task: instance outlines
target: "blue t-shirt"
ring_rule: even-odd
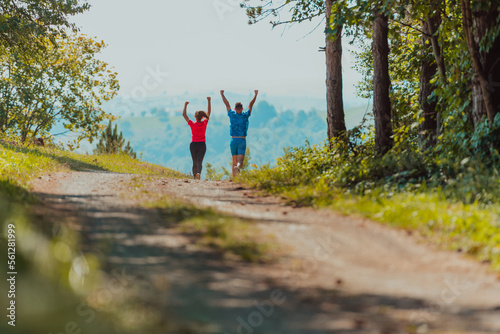
[[[232,109],[228,111],[228,116],[230,119],[230,135],[233,137],[246,137],[249,124],[248,118],[249,118],[251,114],[250,110],[245,111],[239,114]]]

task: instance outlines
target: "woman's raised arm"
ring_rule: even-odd
[[[183,116],[187,123],[188,122],[190,121],[190,120],[188,116],[187,115],[187,107],[189,103],[190,102],[186,101],[184,107],[183,112]]]
[[[208,104],[207,111],[208,118],[210,119],[211,115],[211,97],[207,97]]]

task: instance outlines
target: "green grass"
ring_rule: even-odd
[[[287,183],[289,169],[279,165],[273,169],[267,166],[242,174],[238,180],[248,185],[285,198],[290,204],[302,206],[328,207],[346,214],[363,216],[394,227],[418,232],[432,242],[445,249],[460,251],[470,255],[481,261],[489,262],[496,271],[500,271],[500,206],[496,204],[466,203],[455,200],[448,200],[440,193],[439,189],[402,189],[395,191],[383,186],[378,186],[365,190],[363,194],[357,194],[345,188],[336,187],[323,178],[319,177],[312,179],[303,178],[302,184],[299,182]]]
[[[168,177],[184,177],[185,175],[179,172],[160,166],[141,161],[122,154],[108,155],[95,155],[79,154],[52,148],[41,148],[23,147],[8,145],[0,141],[0,193],[12,200],[19,202],[31,202],[35,200],[29,193],[29,181],[41,175],[53,172],[62,171],[74,171],[97,170],[121,173],[127,173],[145,175],[156,175]]]

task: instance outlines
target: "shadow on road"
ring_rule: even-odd
[[[356,334],[439,333],[492,333],[481,320],[484,316],[498,313],[498,309],[458,309],[449,304],[411,298],[366,294],[349,294],[343,291],[342,285],[349,283],[338,281],[336,289],[327,290],[309,286],[306,278],[297,273],[286,272],[286,266],[280,263],[268,265],[246,263],[225,258],[218,252],[196,245],[197,235],[181,231],[176,227],[183,219],[175,215],[166,220],[158,210],[140,208],[107,201],[110,196],[90,195],[54,195],[39,193],[43,207],[38,214],[53,222],[61,221],[62,216],[76,216],[84,252],[98,254],[106,271],[124,270],[140,291],[144,303],[155,306],[168,323],[173,318],[178,327],[172,332],[185,333],[292,333],[296,334],[351,333]]]

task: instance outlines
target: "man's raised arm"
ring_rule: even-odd
[[[226,98],[224,94],[224,90],[222,90],[220,91],[222,99],[226,107],[228,112],[232,109],[231,108],[229,101]]]
[[[255,103],[257,98],[258,92],[258,90],[255,90],[254,93],[255,93],[254,97],[249,104],[248,110],[249,108],[250,113],[252,112],[253,106]]]

